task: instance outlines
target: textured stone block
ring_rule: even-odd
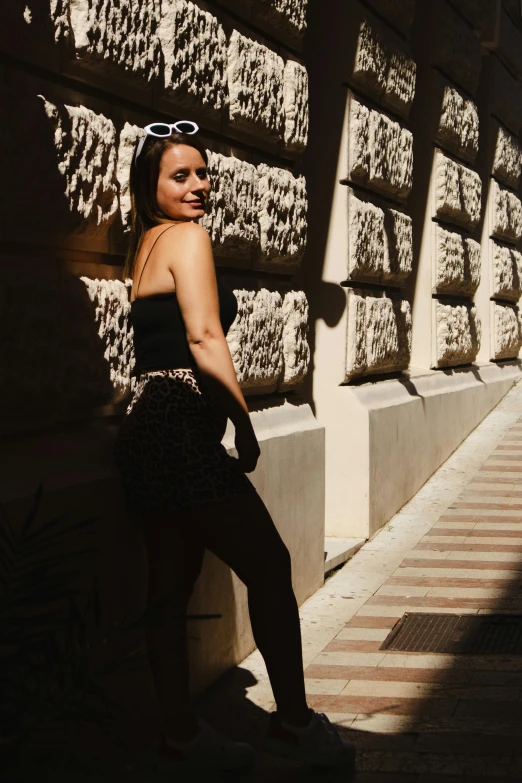
[[[514,242],[518,242],[522,237],[522,202],[518,196],[492,179],[490,189],[490,213],[491,217],[490,228],[490,232],[492,236]]]
[[[278,389],[284,391],[293,388],[304,380],[308,369],[310,358],[310,350],[307,339],[308,333],[308,326],[309,308],[305,293],[301,291],[291,291],[286,293],[282,303],[283,325],[282,342],[284,366]]]
[[[54,139],[59,171],[64,183],[64,192],[76,232],[95,236],[104,235],[115,216],[118,206],[116,172],[116,132],[113,122],[101,114],[97,114],[83,106],[55,105],[41,96],[46,116],[54,132]]]
[[[120,134],[118,147],[117,162],[117,177],[119,184],[119,204],[122,223],[125,232],[130,231],[131,219],[131,202],[129,184],[130,169],[137,139],[142,131],[139,127],[126,122]]]
[[[165,90],[167,94],[183,105],[216,112],[220,112],[228,102],[227,81],[227,45],[226,36],[222,26],[212,14],[201,9],[189,0],[163,0],[161,21],[158,33],[164,59]]]
[[[111,68],[115,66],[132,75],[149,82],[157,78],[159,74],[161,55],[159,40],[157,33],[161,16],[161,0],[70,0],[70,20],[74,49],[77,57],[90,67],[97,69]]]
[[[480,243],[455,231],[450,231],[435,223],[435,238],[434,291],[438,293],[452,293],[458,295],[472,296],[478,288],[481,276],[481,248]]]
[[[384,114],[369,108],[352,96],[350,96],[349,131],[348,179],[368,186],[377,191],[403,199],[409,194],[412,184],[413,154],[413,140],[411,132]]]
[[[383,272],[383,281],[392,282],[401,282],[412,272],[413,256],[412,219],[407,215],[391,208],[384,208],[384,225],[386,236],[387,252]]]
[[[381,25],[372,17],[367,15],[360,24],[354,63],[352,78],[360,87],[404,117],[408,116],[415,92],[416,74],[416,65],[409,51],[403,41]]]
[[[242,35],[235,29],[230,38],[227,69],[229,94],[229,113],[231,124],[250,132],[259,133],[276,140],[283,139],[284,127],[283,83],[284,65],[282,58],[270,49]]]
[[[129,287],[132,281],[128,281],[127,285],[117,280],[90,279],[82,276],[90,300],[94,307],[94,317],[99,337],[102,343],[104,356],[108,366],[110,380],[114,389],[114,402],[127,396],[131,389],[132,382],[131,375],[135,365],[133,345],[133,333],[129,318],[130,306],[128,297]]]
[[[82,280],[67,273],[63,263],[34,258],[28,261],[19,256],[8,259],[4,254],[4,265],[1,271],[0,300],[0,329],[2,336],[3,382],[0,388],[0,403],[3,414],[0,428],[16,431],[48,426],[74,418],[86,418],[93,408],[109,404],[120,398],[120,384],[115,388],[110,377],[110,363],[105,355],[106,342],[100,338],[94,305]]]
[[[392,25],[400,30],[405,35],[409,37],[410,32],[413,21],[415,9],[415,0],[367,0],[368,4],[381,16],[385,17]]]
[[[492,283],[492,296],[502,299],[507,299],[516,301],[520,298],[522,282],[522,257],[521,253],[511,247],[500,244],[493,240],[489,240],[492,271],[491,279]]]
[[[284,139],[286,147],[298,151],[304,150],[307,144],[308,136],[309,111],[308,106],[308,74],[306,68],[293,60],[288,60],[285,66],[284,73],[284,108],[285,120]]]
[[[211,190],[207,212],[201,223],[209,232],[215,252],[219,255],[225,255],[239,259],[249,258],[254,248],[258,246],[260,233],[257,212],[257,184],[258,176],[257,169],[254,165],[234,157],[228,157],[208,150],[209,162],[209,174]]]
[[[439,150],[436,150],[434,175],[435,179],[434,188],[435,203],[434,208],[435,216],[442,217],[469,228],[476,226],[480,219],[481,211],[481,181],[478,174],[465,166],[450,159]]]
[[[455,88],[446,84],[443,88],[441,114],[436,138],[458,156],[470,161],[474,160],[478,151],[479,135],[479,120],[476,106],[473,101],[467,98]]]
[[[288,32],[294,35],[302,36],[306,29],[306,13],[308,0],[259,0],[259,10],[262,16],[276,27],[282,27]]]
[[[289,171],[259,163],[257,186],[257,214],[260,232],[260,248],[264,260],[270,265],[296,266],[300,263],[306,247],[307,227],[307,206],[306,183],[303,176],[294,177]]]
[[[473,95],[476,93],[478,85],[482,63],[482,58],[480,42],[474,33],[458,14],[445,4],[441,4],[433,37],[432,58],[433,65],[437,66],[453,80]]]
[[[358,377],[380,373],[396,372],[406,369],[409,363],[411,352],[411,309],[407,300],[391,299],[385,295],[379,296],[368,295],[361,289],[347,288],[347,328],[345,381],[350,381]]]
[[[258,291],[240,289],[234,291],[238,302],[238,314],[227,335],[227,339],[239,383],[243,389],[266,391],[275,391],[283,369],[283,331],[284,321],[281,295],[277,292],[271,292],[263,288]]]
[[[410,217],[396,210],[357,197],[353,191],[348,188],[348,279],[361,281],[368,280],[394,282],[402,282],[412,270],[412,223]]]
[[[497,57],[493,56],[488,59],[490,82],[490,112],[497,117],[517,136],[522,128],[522,85],[513,78]]]
[[[493,330],[492,328],[492,359],[498,360],[507,359],[513,359],[518,357],[522,343],[522,334],[519,311],[517,307],[506,304],[502,304],[495,302],[491,302]]]
[[[471,304],[461,305],[447,304],[433,299],[435,346],[433,367],[450,367],[474,362],[480,348],[481,334],[481,323],[475,306]]]
[[[492,174],[505,184],[514,188],[518,187],[522,166],[522,150],[516,138],[507,131],[504,127],[494,120],[492,120],[492,132],[495,137],[495,149]]]
[[[70,0],[50,0],[50,14],[54,24],[55,30],[55,40],[58,41],[69,36],[70,32],[69,15],[69,6]]]

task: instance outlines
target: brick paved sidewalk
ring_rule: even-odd
[[[506,397],[398,515],[344,567],[333,575],[301,609],[307,688],[311,706],[326,713],[358,748],[356,783],[465,783],[493,781],[522,781],[522,656],[492,655],[479,656],[383,652],[378,649],[391,628],[406,611],[479,614],[495,612],[522,613],[522,383]],[[200,703],[200,712],[232,736],[260,743],[274,701],[262,660],[257,652],[219,682]],[[247,782],[327,780],[327,776],[260,753],[256,766]]]

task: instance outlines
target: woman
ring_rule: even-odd
[[[352,745],[342,742],[327,718],[310,710],[306,703],[298,609],[292,587],[290,557],[264,505],[245,474],[255,469],[260,452],[245,401],[239,387],[225,335],[238,312],[234,294],[217,282],[210,240],[206,230],[194,222],[204,216],[210,190],[205,149],[196,136],[197,125],[184,121],[173,125],[148,125],[135,153],[131,171],[132,229],[126,273],[133,280],[130,298],[138,376],[138,383],[119,435],[117,453],[129,506],[142,521],[149,566],[148,601],[157,622],[146,631],[152,673],[163,716],[163,736],[154,758],[164,768],[177,770],[180,765],[223,767],[243,766],[252,760],[251,746],[231,741],[191,715],[184,615],[207,548],[224,561],[246,585],[253,636],[265,660],[277,707],[270,724],[265,746],[273,751],[310,762],[337,766],[351,763]],[[221,442],[228,416],[234,425],[237,459],[228,456]]]

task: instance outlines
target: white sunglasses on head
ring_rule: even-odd
[[[137,148],[134,160],[136,162],[143,148],[146,139],[148,135],[160,138],[165,138],[169,136],[174,132],[183,133],[189,135],[193,135],[199,131],[199,127],[195,122],[189,121],[179,121],[173,124],[163,123],[154,123],[150,124],[144,128],[144,134],[140,140]]]

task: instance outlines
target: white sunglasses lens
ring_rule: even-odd
[[[200,129],[195,122],[189,121],[180,121],[175,123],[175,127],[178,132],[183,133],[190,135],[194,134]]]
[[[147,129],[150,134],[160,137],[165,137],[171,135],[171,126],[165,123],[157,123],[150,125]]]

